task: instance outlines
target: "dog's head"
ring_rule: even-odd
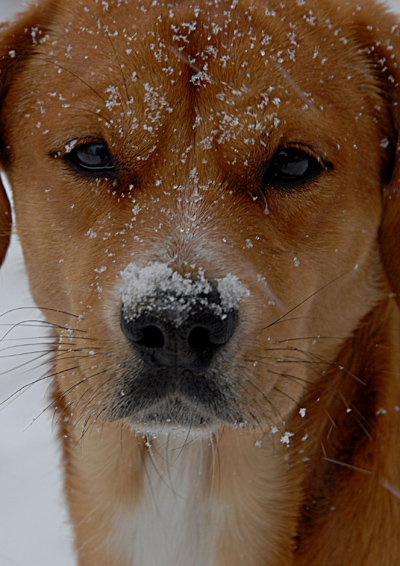
[[[138,428],[172,425],[198,427],[225,422],[242,426],[273,425],[287,419],[311,384],[325,383],[323,373],[340,360],[340,350],[371,309],[391,292],[400,293],[399,220],[397,155],[400,31],[390,16],[372,2],[341,7],[330,1],[249,1],[164,4],[160,2],[65,2],[47,0],[1,31],[1,161],[13,187],[16,228],[21,240],[33,295],[60,337],[55,351],[56,385],[65,406],[82,422],[119,419]],[[5,252],[11,215],[2,192],[0,222]]]

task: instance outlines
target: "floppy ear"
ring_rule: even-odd
[[[10,204],[3,186],[0,180],[0,265],[3,263],[8,247],[10,239],[12,222],[11,217],[11,209]]]
[[[3,112],[4,102],[15,77],[31,54],[34,53],[35,47],[45,36],[46,27],[58,3],[54,0],[48,0],[38,6],[34,5],[24,12],[13,22],[0,25],[0,168],[4,171],[9,173],[11,168],[11,153],[6,141],[7,119]],[[12,217],[10,203],[0,179],[0,265],[3,263],[9,244],[12,227]]]
[[[382,151],[386,151],[390,156],[391,169],[382,187],[383,213],[380,230],[379,240],[381,259],[389,284],[400,304],[400,18],[372,0],[365,0],[362,5],[360,17],[364,20],[361,25],[358,20],[357,27],[358,42],[363,44],[363,50],[373,65],[383,103],[389,111],[392,123],[388,127],[387,137],[392,143],[386,147],[382,143]]]
[[[396,157],[395,155],[396,162],[393,171],[392,179],[390,184],[384,191],[384,209],[380,232],[380,249],[382,262],[390,285],[392,290],[396,295],[396,299],[400,304],[400,144],[400,140],[397,138]],[[399,117],[397,116],[396,126],[399,127]]]
[[[9,244],[12,228],[12,219],[10,203],[3,185],[0,178],[0,267],[5,258]],[[0,108],[2,108],[8,87],[8,80],[10,76],[8,71],[10,66],[8,61],[11,57],[5,53],[6,47],[8,42],[6,37],[8,26],[2,25],[0,28]],[[6,170],[5,156],[3,136],[4,126],[4,119],[0,111],[0,163],[1,169]]]

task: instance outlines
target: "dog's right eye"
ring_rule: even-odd
[[[109,175],[115,173],[116,167],[115,161],[110,152],[106,143],[102,140],[95,140],[81,143],[75,141],[67,146],[67,150],[62,159],[75,171],[83,175],[96,176]]]

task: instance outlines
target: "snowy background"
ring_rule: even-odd
[[[55,440],[50,411],[46,412],[46,382],[40,382],[9,401],[0,405],[0,566],[73,566],[75,562],[71,548],[71,535],[62,494],[59,451]],[[20,248],[15,238],[0,274],[0,314],[5,313],[0,319],[0,337],[6,335],[0,343],[0,403],[33,379],[41,377],[44,373],[42,353],[45,333],[39,324],[13,326],[24,320],[37,320],[41,315],[34,309],[20,310],[7,314],[10,309],[23,306],[32,307],[33,303],[27,285]],[[25,3],[21,0],[0,0],[0,21],[7,19]],[[388,3],[400,13],[400,0],[392,0]]]

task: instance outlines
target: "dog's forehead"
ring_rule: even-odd
[[[61,20],[56,20],[50,32],[51,39],[43,44],[46,62],[49,80],[65,90],[70,89],[81,97],[96,97],[110,109],[117,111],[117,100],[139,95],[151,108],[157,105],[161,114],[170,111],[166,102],[175,102],[177,97],[189,96],[197,108],[201,103],[215,105],[215,98],[233,111],[239,100],[241,116],[246,102],[261,109],[266,106],[266,100],[278,107],[280,95],[287,93],[297,108],[320,104],[322,100],[338,107],[349,108],[349,95],[355,102],[364,94],[356,87],[361,76],[368,83],[368,70],[351,39],[324,2],[311,8],[310,3],[292,2],[287,6],[280,2],[257,2],[246,0],[215,2],[182,2],[172,3],[116,0],[108,2],[84,2]],[[340,94],[332,82],[341,84]],[[343,96],[348,99],[343,105]]]

